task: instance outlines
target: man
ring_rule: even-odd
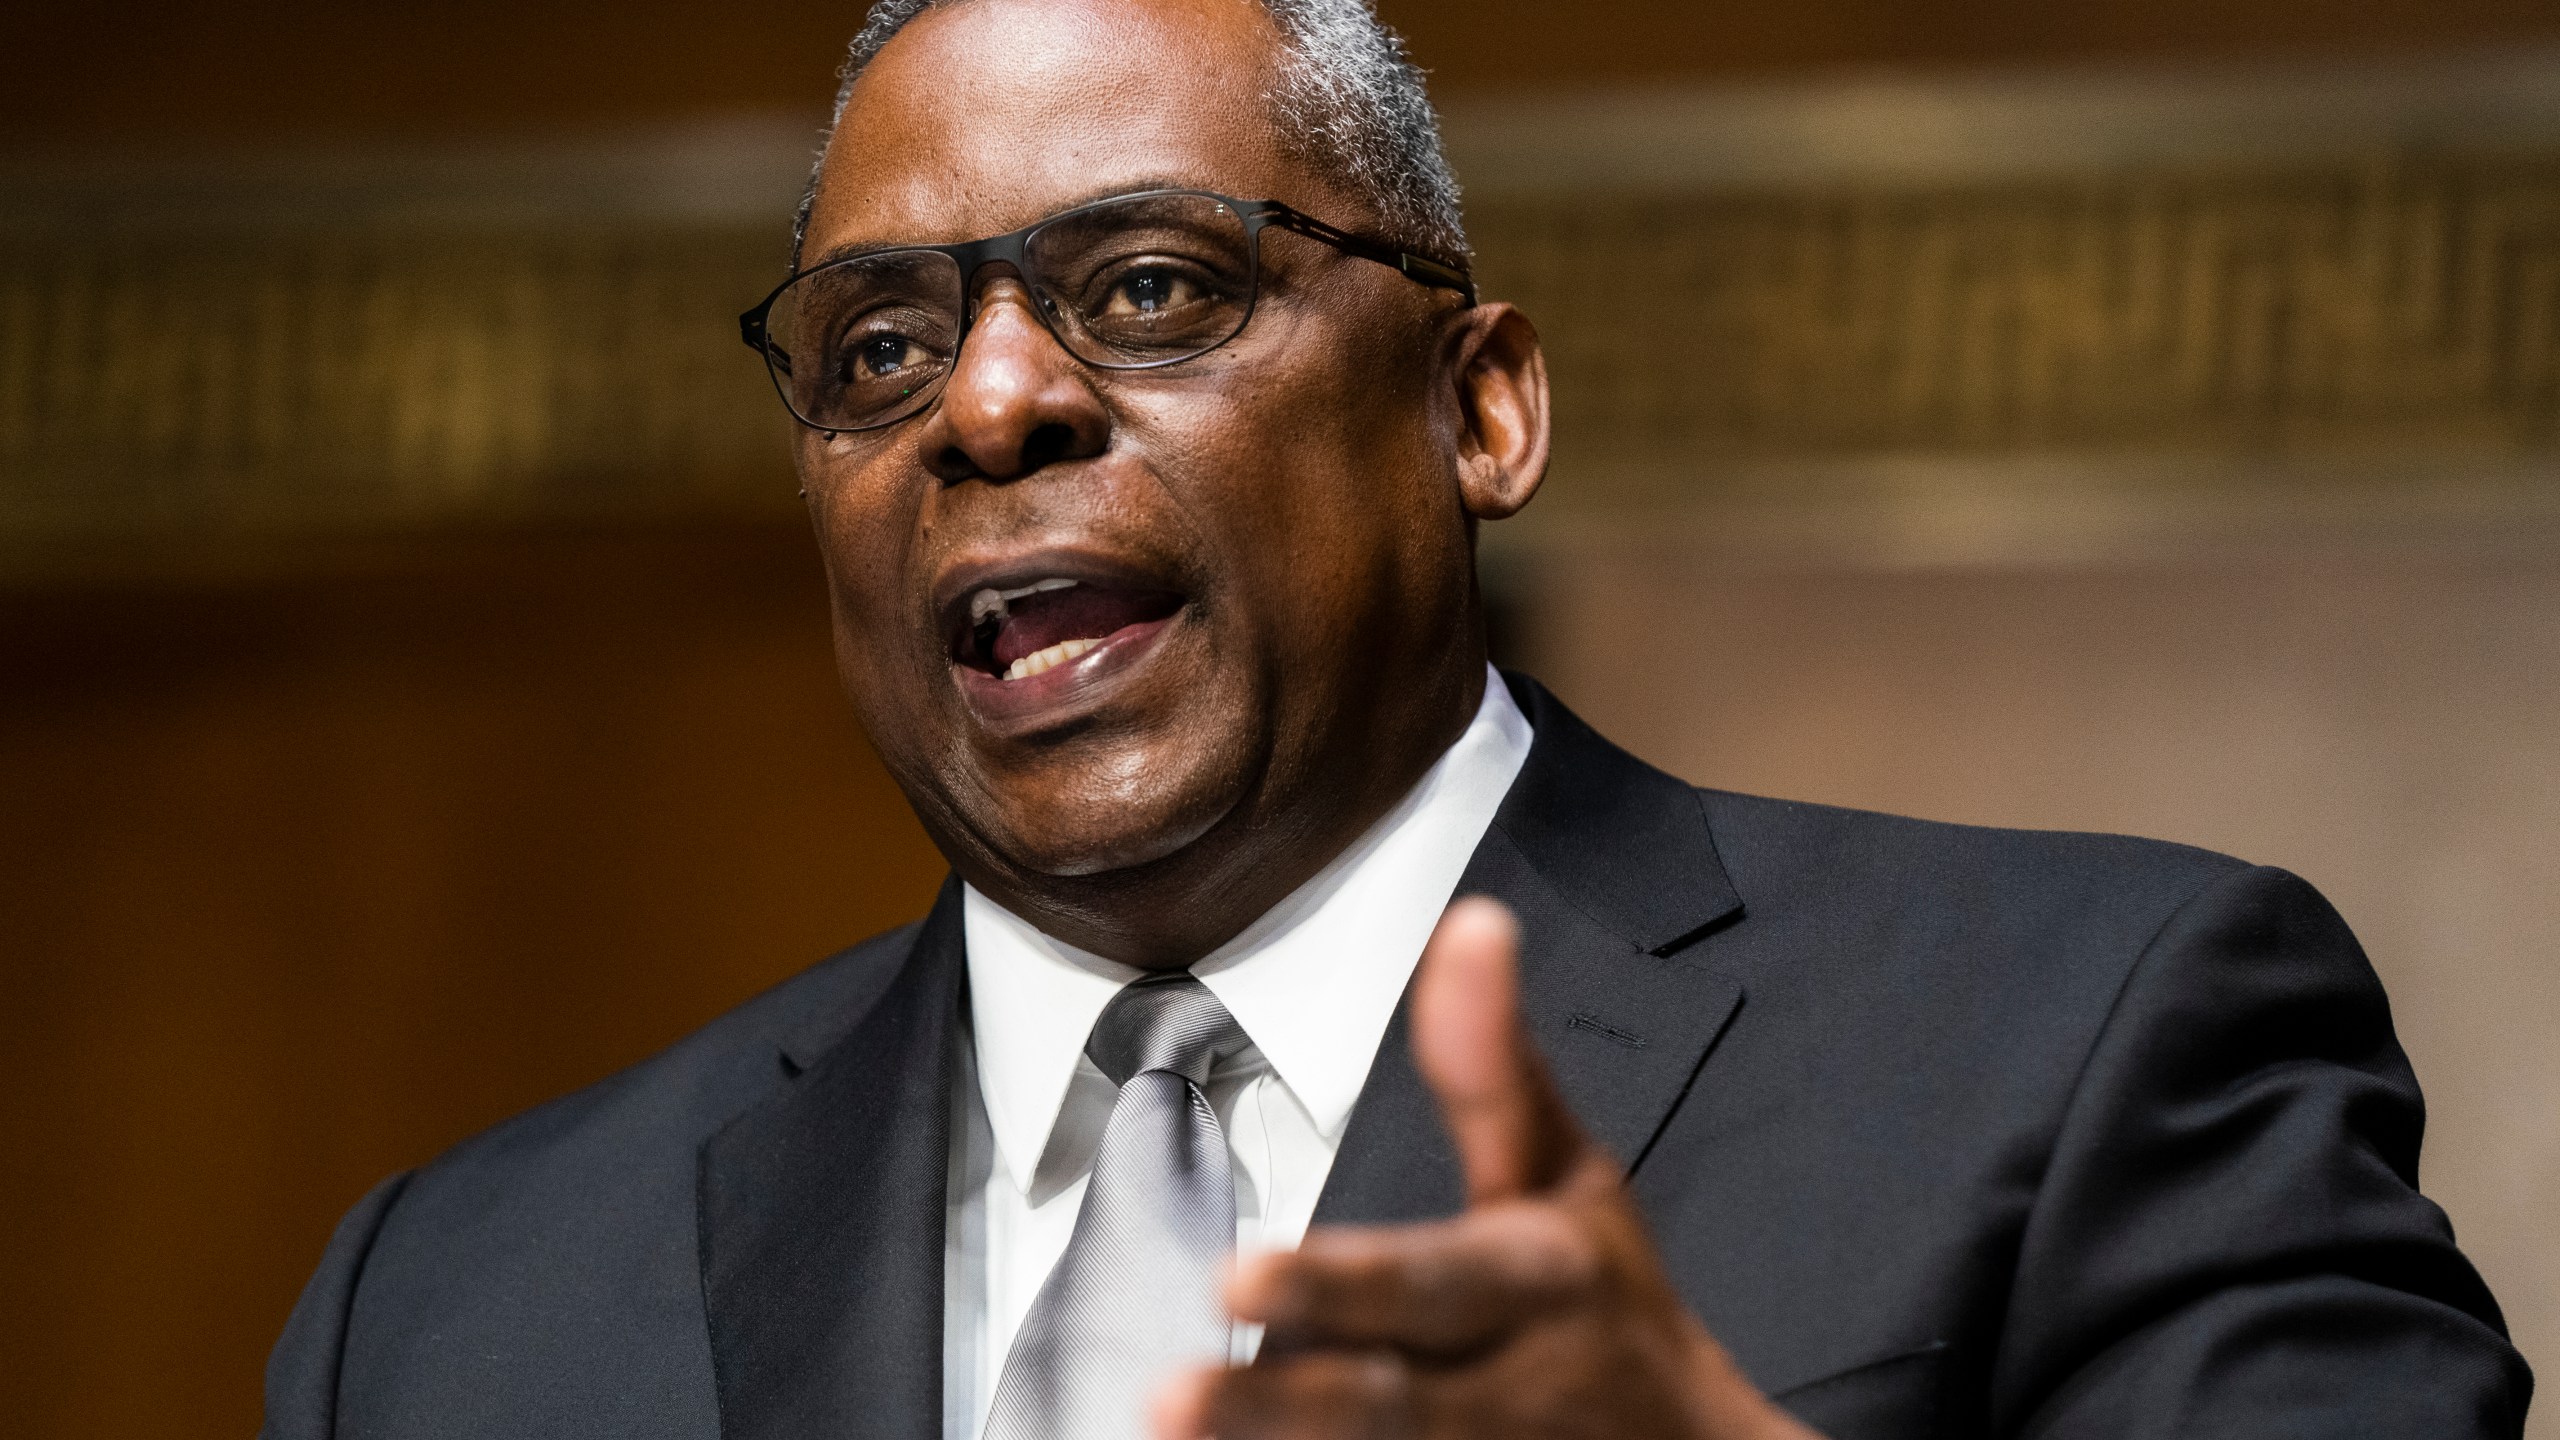
[[[888,0],[859,37],[788,285],[746,320],[800,426],[797,458],[830,583],[839,667],[864,724],[957,875],[927,920],[845,952],[628,1073],[506,1125],[370,1195],[344,1222],[270,1366],[271,1437],[365,1436],[1515,1436],[2516,1436],[2530,1383],[2487,1294],[2414,1184],[2420,1104],[2374,979],[2339,920],[2298,880],[2200,852],[2119,839],[1981,832],[1693,790],[1616,751],[1527,679],[1489,674],[1472,563],[1475,528],[1529,502],[1547,460],[1546,378],[1531,325],[1471,291],[1452,185],[1416,75],[1358,0]]]

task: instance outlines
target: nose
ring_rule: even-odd
[[[975,479],[1003,482],[1021,479],[1048,465],[1101,454],[1109,440],[1109,413],[1087,372],[1061,346],[1033,311],[1037,301],[1020,279],[1007,276],[988,279],[977,296],[976,317],[919,440],[926,467],[946,484]]]

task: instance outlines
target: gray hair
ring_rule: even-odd
[[[1444,154],[1438,120],[1426,91],[1423,73],[1410,59],[1400,36],[1377,17],[1371,0],[1257,0],[1276,23],[1284,50],[1274,88],[1264,98],[1273,107],[1284,147],[1342,182],[1373,209],[1389,242],[1422,255],[1463,265],[1469,258],[1457,182]],[[894,36],[925,10],[947,0],[876,0],[850,46],[828,127],[831,136],[863,71]],[[791,253],[796,267],[818,185],[814,170],[794,221]]]

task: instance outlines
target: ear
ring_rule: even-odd
[[[1480,520],[1504,520],[1527,505],[1543,481],[1550,454],[1550,396],[1542,347],[1534,325],[1515,306],[1488,301],[1454,315],[1446,351],[1460,419],[1457,454],[1461,500],[1469,515]]]

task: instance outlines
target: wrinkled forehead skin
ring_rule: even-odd
[[[827,148],[807,234],[804,266],[845,250],[896,243],[954,243],[1009,231],[1086,200],[1159,185],[1194,186],[1251,199],[1282,199],[1342,224],[1365,225],[1372,220],[1347,188],[1326,182],[1284,150],[1267,101],[1280,52],[1279,32],[1257,0],[951,0],[926,11],[883,48],[856,84]]]

